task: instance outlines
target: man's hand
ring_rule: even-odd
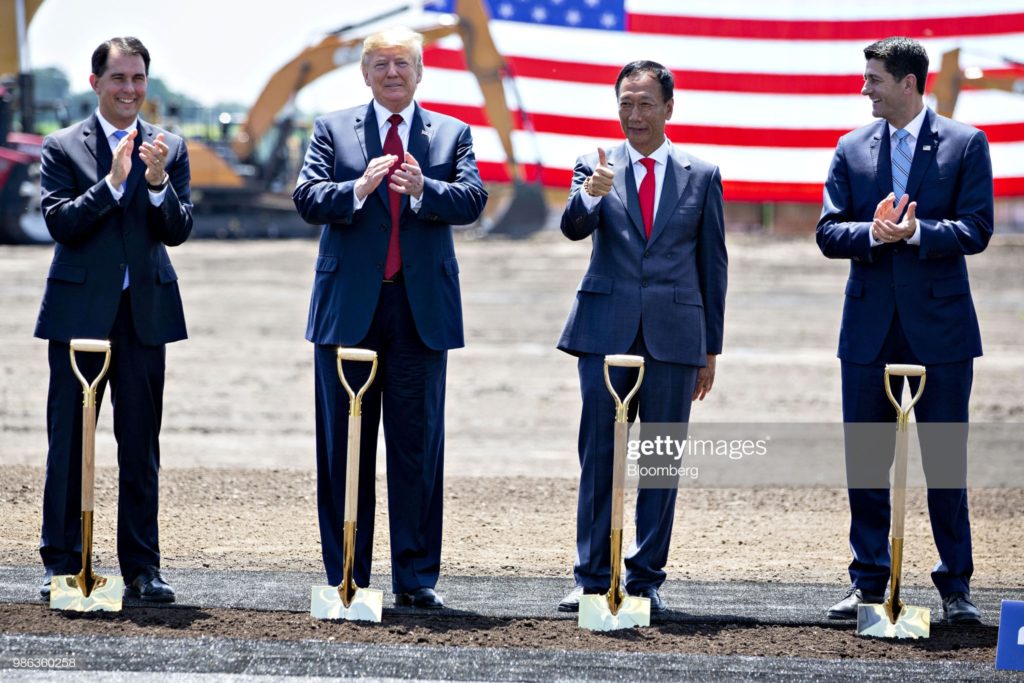
[[[145,178],[147,183],[151,185],[162,185],[166,177],[165,166],[169,149],[164,140],[164,134],[159,133],[153,143],[144,142],[140,145],[139,156],[146,166]]]
[[[363,174],[355,183],[354,190],[356,197],[360,200],[362,200],[377,189],[381,182],[387,175],[390,169],[398,160],[397,155],[384,155],[371,160]]]
[[[916,202],[910,202],[907,208],[906,214],[901,222],[897,224],[890,218],[878,218],[877,213],[872,225],[872,233],[876,240],[885,243],[891,243],[907,239],[913,236],[917,229],[916,214]]]
[[[909,196],[905,194],[901,197],[898,203],[895,202],[895,195],[891,191],[877,206],[873,218],[877,220],[886,220],[894,222],[899,220],[903,213],[909,200]]]
[[[614,178],[614,172],[612,168],[608,166],[605,151],[599,147],[598,150],[598,164],[593,173],[584,183],[584,191],[590,195],[596,197],[602,197],[608,194],[612,189]]]
[[[391,177],[389,187],[393,191],[419,199],[422,195],[424,187],[424,180],[421,169],[417,161],[410,153],[406,152],[405,161],[394,173]]]
[[[113,152],[113,157],[111,170],[107,177],[107,179],[114,188],[120,188],[125,182],[131,170],[131,156],[133,149],[133,142],[137,134],[137,129],[133,129],[119,141]]]
[[[716,355],[708,354],[706,357],[706,366],[699,369],[695,388],[691,400],[703,400],[705,396],[709,394],[712,388],[715,379],[716,359]]]

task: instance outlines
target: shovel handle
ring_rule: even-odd
[[[361,399],[374,380],[378,364],[377,354],[374,350],[337,347],[337,369],[340,380],[350,399],[349,415],[355,417],[361,416]],[[343,360],[366,362],[372,362],[370,373],[365,383],[357,392],[352,389],[343,373],[342,364]]]
[[[891,533],[894,547],[898,542],[901,548],[904,535],[905,523],[907,464],[909,435],[908,430],[909,413],[922,396],[926,379],[926,367],[919,365],[895,364],[886,366],[884,376],[885,393],[897,412],[897,430],[893,468],[892,511]],[[892,391],[890,376],[913,377],[920,377],[917,390],[906,404],[902,405]],[[901,570],[901,562],[894,561],[891,568],[892,584],[890,594],[898,593]]]
[[[628,405],[639,389],[644,376],[645,361],[642,356],[618,354],[619,355],[606,355],[604,365],[604,375],[606,386],[614,399],[616,407],[616,422],[628,422]],[[639,369],[637,379],[633,387],[624,398],[620,398],[611,382],[609,371],[610,367],[634,367]]]
[[[73,371],[83,388],[82,460],[81,504],[82,512],[91,514],[94,509],[95,444],[96,416],[97,412],[96,393],[99,383],[108,371],[111,357],[111,346],[109,341],[88,339],[72,339],[69,344],[70,361]],[[90,382],[81,371],[77,363],[76,352],[91,353],[104,353],[104,363],[96,377]],[[83,513],[83,520],[88,516]]]

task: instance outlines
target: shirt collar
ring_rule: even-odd
[[[138,118],[137,116],[129,127],[125,129],[120,129],[105,119],[97,107],[95,114],[105,134],[105,138],[109,139],[112,134],[119,130],[124,130],[128,132],[137,128],[138,122]]]
[[[915,141],[919,138],[921,129],[925,119],[928,108],[924,106],[919,114],[902,129],[908,132],[911,140]],[[892,124],[888,124],[890,139],[896,133],[898,129],[894,128]]]
[[[648,156],[653,159],[659,164],[666,165],[671,144],[667,137],[666,137],[661,146]],[[638,152],[627,140],[626,148],[630,158],[631,164],[636,164],[645,156]]]
[[[383,130],[388,121],[388,118],[394,113],[384,107],[374,99],[373,104],[376,115],[379,129]],[[403,122],[407,125],[411,125],[411,120],[415,110],[415,101],[411,101],[408,106],[398,113],[402,116]]]

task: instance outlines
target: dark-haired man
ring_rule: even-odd
[[[987,139],[980,130],[934,114],[922,102],[929,62],[925,49],[912,39],[893,37],[868,45],[862,94],[870,99],[876,121],[840,138],[825,187],[823,212],[817,227],[817,242],[825,257],[851,260],[838,351],[841,362],[844,422],[847,426],[846,456],[851,514],[850,543],[853,556],[849,569],[852,584],[845,598],[828,611],[832,619],[856,619],[858,604],[882,602],[890,571],[888,471],[894,454],[890,443],[881,459],[865,447],[864,430],[851,424],[895,422],[895,412],[884,393],[883,372],[887,363],[907,363],[927,366],[926,390],[914,411],[917,423],[963,424],[965,428],[941,431],[923,426],[919,428],[926,475],[929,480],[928,507],[939,558],[931,576],[941,595],[945,618],[951,623],[979,623],[981,614],[970,599],[969,582],[973,568],[967,494],[960,475],[966,472],[966,428],[974,358],[982,354],[979,328],[968,281],[965,256],[985,250],[993,230],[993,179]]]
[[[176,275],[165,248],[183,243],[193,228],[188,155],[182,139],[137,118],[147,92],[150,55],[137,38],[121,37],[103,42],[93,53],[90,83],[99,100],[96,112],[87,119],[45,138],[42,155],[42,208],[46,225],[56,244],[34,336],[49,340],[48,449],[40,550],[46,573],[40,596],[49,598],[51,576],[76,573],[81,567],[80,493],[81,481],[82,390],[70,366],[69,341],[75,338],[109,339],[113,347],[109,373],[119,468],[117,553],[128,596],[156,602],[173,602],[175,593],[159,576],[158,501],[159,442],[165,367],[165,344],[187,337]],[[98,354],[79,354],[77,360],[87,378],[95,377],[103,363]],[[100,403],[107,379],[99,385],[97,399]]]
[[[606,354],[637,354],[646,359],[644,380],[633,411],[644,423],[687,423],[692,400],[703,399],[713,386],[716,355],[721,353],[728,260],[724,237],[722,184],[719,169],[674,147],[664,134],[674,106],[672,73],[656,62],[640,61],[625,65],[614,84],[625,144],[578,158],[568,201],[561,220],[561,231],[571,240],[592,239],[593,253],[557,347],[577,357],[583,404],[579,436],[581,474],[577,513],[575,588],[559,603],[559,611],[578,611],[581,594],[607,592],[610,580],[609,540],[611,509],[614,404],[604,382],[603,361]],[[626,555],[626,592],[651,599],[652,614],[667,610],[658,590],[664,581],[677,489],[641,488],[636,503],[636,541]],[[614,368],[610,376],[619,395],[624,395],[636,380],[636,370]]]

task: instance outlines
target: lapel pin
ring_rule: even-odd
[[[924,151],[931,151],[932,147],[930,145],[926,145],[922,147],[923,152]]]

